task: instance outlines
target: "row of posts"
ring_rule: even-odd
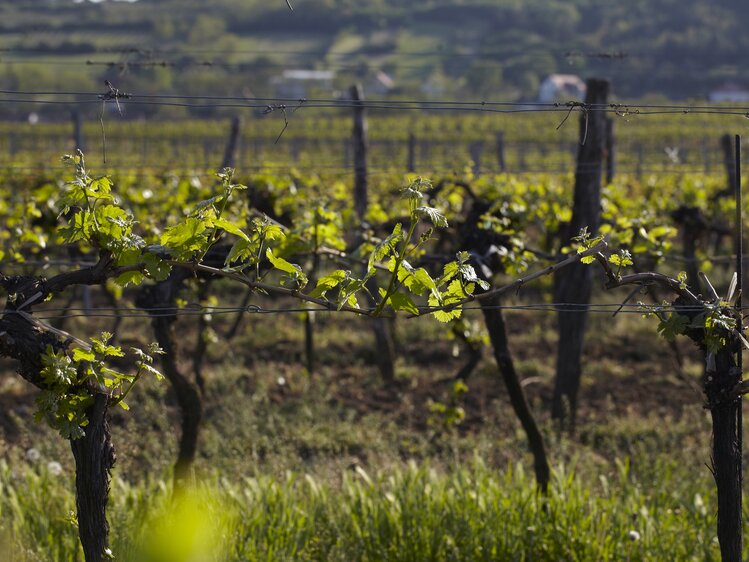
[[[544,143],[507,142],[503,131],[498,131],[495,136],[492,154],[487,154],[487,142],[482,140],[470,142],[467,147],[474,175],[484,173],[564,171],[568,168],[558,161],[556,166],[543,162],[550,159],[557,153],[571,152],[576,159],[580,146],[559,144],[551,149]],[[411,132],[407,140],[405,168],[407,172],[417,172],[420,168],[420,161],[431,161],[430,153],[438,143],[421,139]],[[607,183],[612,181],[616,173],[617,163],[613,119],[606,119],[606,154],[605,175]],[[253,162],[263,162],[262,153],[268,139],[250,139],[237,134],[234,138],[232,149],[236,160],[241,162],[242,145],[253,148]],[[651,171],[646,161],[647,149],[642,143],[631,145],[632,157],[631,171],[639,178]],[[329,141],[293,138],[287,142],[291,160],[298,165],[307,142],[321,144]],[[667,147],[658,149],[670,164],[681,164],[687,162],[687,150],[679,147]],[[731,178],[733,158],[730,138],[726,137],[721,140],[721,166]],[[74,111],[72,115],[73,127],[73,136],[75,147],[86,151],[80,113]],[[354,155],[351,139],[344,139],[341,149],[343,169],[355,168]],[[712,173],[713,163],[707,142],[703,141],[698,151],[703,154],[702,168],[705,174]],[[20,149],[19,134],[13,130],[8,137],[8,153],[13,157]],[[203,152],[207,163],[215,162],[213,155],[216,151],[216,142],[205,139],[203,143]],[[143,138],[140,165],[148,166],[147,157],[152,152],[146,147],[147,140]],[[170,142],[173,158],[182,160],[181,143]],[[398,155],[392,148],[397,143],[393,141],[383,141],[391,150],[386,159],[390,165]],[[529,164],[530,157],[529,146],[537,146],[538,155],[532,159],[536,163]],[[451,144],[441,140],[438,145],[444,145],[448,151],[461,141]],[[495,166],[487,165],[487,155],[495,161]],[[515,159],[512,163],[508,157],[509,152],[514,152]],[[116,166],[117,156],[115,152],[111,157]],[[378,143],[369,140],[370,148]],[[278,146],[269,149],[277,152]],[[39,151],[39,145],[35,143],[35,149]],[[62,146],[56,140],[56,146]],[[131,148],[129,155],[134,154]],[[194,153],[189,156],[194,159]]]

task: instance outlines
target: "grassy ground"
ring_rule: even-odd
[[[202,538],[212,545],[210,560],[718,560],[714,492],[709,468],[709,419],[695,389],[701,369],[688,342],[679,347],[685,367],[679,371],[673,350],[656,337],[654,321],[632,314],[592,316],[577,435],[559,437],[548,418],[556,341],[553,315],[527,311],[507,313],[512,348],[532,404],[543,425],[554,470],[554,483],[548,501],[536,496],[529,454],[488,349],[458,403],[467,412],[463,423],[452,428],[429,404],[453,401],[451,378],[463,362],[442,326],[428,319],[399,321],[398,385],[384,389],[373,366],[371,335],[362,319],[317,315],[318,370],[310,377],[303,368],[303,326],[298,316],[247,317],[236,340],[212,344],[207,375],[205,423],[196,464],[200,493],[166,518],[171,464],[176,454],[177,412],[167,385],[149,382],[136,389],[131,412],[112,412],[113,438],[118,451],[110,514],[115,552],[124,560],[188,560],[174,553],[160,557],[135,550],[137,544],[168,548],[150,534],[168,524],[179,526],[165,535],[191,537],[198,509]],[[0,511],[10,560],[76,560],[76,531],[68,516],[74,510],[72,460],[65,442],[32,420],[33,394],[7,366],[0,390],[3,450],[0,471]],[[141,320],[126,320],[121,342],[148,341],[150,334]],[[180,319],[178,329],[185,354],[193,347],[195,319]],[[79,334],[106,327],[71,323],[67,328]],[[230,320],[217,318],[215,329],[221,333]],[[180,365],[190,373],[187,357]]]

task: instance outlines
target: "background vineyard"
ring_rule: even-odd
[[[490,358],[486,356],[469,381],[466,396],[455,396],[450,378],[461,368],[466,351],[438,324],[417,319],[399,322],[398,385],[384,388],[372,364],[376,351],[364,321],[332,312],[317,312],[319,369],[312,377],[304,373],[302,310],[294,303],[257,296],[245,313],[235,310],[243,292],[219,286],[204,300],[190,291],[178,322],[186,351],[198,341],[197,318],[210,315],[205,428],[195,469],[216,487],[207,492],[237,517],[231,527],[229,559],[418,559],[425,556],[493,560],[526,549],[548,559],[578,558],[709,559],[717,557],[711,478],[702,461],[709,428],[696,389],[701,358],[683,341],[677,355],[654,337],[655,327],[634,307],[611,319],[614,308],[602,306],[592,315],[577,437],[556,436],[549,421],[544,422],[555,468],[550,511],[518,510],[510,506],[532,505],[533,485],[527,474],[527,452]],[[563,115],[507,118],[440,116],[424,119],[372,118],[371,222],[380,225],[398,215],[398,188],[405,183],[408,133],[427,139],[430,151],[417,171],[438,182],[467,182],[476,193],[506,202],[512,229],[526,246],[555,252],[548,237],[565,218],[571,197],[575,124],[555,130]],[[605,222],[613,240],[628,240],[639,262],[674,275],[685,267],[678,227],[669,215],[680,203],[695,205],[718,217],[731,211],[710,201],[727,184],[718,141],[724,125],[698,115],[681,117],[669,130],[658,117],[619,123],[617,156],[622,173],[604,191]],[[111,171],[121,198],[147,233],[180,220],[185,209],[215,193],[212,175],[226,142],[228,123],[122,123],[109,114],[105,123],[108,163],[103,164],[101,128],[95,121],[84,126],[85,144],[96,169]],[[238,158],[238,179],[250,187],[249,198],[263,195],[270,211],[294,224],[319,201],[344,218],[352,214],[351,165],[345,155],[350,118],[295,118],[276,144],[283,121],[275,115],[246,121]],[[77,542],[75,527],[65,520],[72,505],[72,464],[54,431],[30,423],[33,394],[13,376],[3,381],[5,460],[1,477],[7,540],[22,561],[21,544],[42,556],[71,561]],[[53,227],[55,201],[67,172],[59,166],[59,149],[73,148],[70,123],[5,129],[4,205],[4,271],[52,273],[70,260]],[[177,414],[165,386],[136,387],[134,412],[113,416],[119,453],[112,518],[115,548],[127,558],[135,538],[148,531],[146,511],[165,509],[165,483],[177,443],[165,438]],[[504,301],[513,350],[534,410],[543,416],[550,397],[556,339],[548,278]],[[147,342],[144,314],[133,307],[127,288],[114,305],[96,290],[88,303],[78,294],[67,309],[41,307],[38,315],[77,334],[96,334],[122,315],[122,344]],[[469,145],[483,140],[487,152],[503,130],[509,156],[514,145],[526,147],[526,174],[498,175],[495,162],[475,171]],[[715,248],[699,248],[700,263],[719,285],[730,272],[708,257]],[[458,216],[465,196],[456,187],[439,197],[451,220]],[[456,401],[467,413],[463,424],[447,426],[438,406]],[[243,314],[241,335],[229,344],[221,339],[238,314]],[[626,146],[642,146],[646,166],[640,173]],[[687,158],[678,165],[663,152],[676,145]],[[42,494],[53,507],[40,514],[37,501]],[[406,521],[415,521],[418,532],[400,534]],[[615,304],[609,294],[599,293],[595,303]],[[468,323],[477,325],[477,310],[467,310]],[[711,126],[692,129],[691,118]],[[425,498],[425,486],[440,491]]]
[[[525,114],[516,116],[465,113],[426,116],[421,112],[405,112],[398,116],[377,110],[369,119],[370,173],[378,174],[409,171],[409,137],[413,136],[415,171],[425,174],[459,171],[468,166],[486,174],[503,172],[498,151],[503,147],[505,168],[507,172],[567,174],[572,173],[579,141],[576,124],[571,122],[557,130],[565,112]],[[351,120],[345,109],[316,116],[315,111],[303,109],[290,115],[289,125],[284,131],[284,118],[279,112],[263,116],[245,115],[237,155],[237,169],[247,172],[262,169],[282,172],[293,167],[307,173],[343,174],[354,167],[350,144]],[[724,174],[724,156],[719,142],[731,117],[694,114],[676,119],[671,115],[615,117],[617,173],[627,175],[674,173]],[[109,171],[133,168],[211,170],[223,152],[229,129],[229,119],[189,121],[125,121],[108,110],[105,123]],[[59,169],[59,151],[75,149],[74,125],[72,119],[61,123],[30,124],[26,123],[0,124],[0,153],[8,155],[7,163],[14,168]],[[92,161],[101,161],[102,133],[98,112],[84,112],[81,118],[84,147],[90,147]],[[275,142],[283,129],[282,141]],[[746,127],[738,120],[740,130]]]

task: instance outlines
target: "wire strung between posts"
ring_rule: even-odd
[[[559,103],[495,101],[480,100],[476,101],[425,100],[368,100],[360,101],[332,98],[267,98],[243,96],[225,96],[170,94],[130,94],[128,99],[123,99],[122,104],[151,105],[175,105],[187,107],[242,107],[260,109],[265,109],[275,104],[283,105],[304,102],[305,107],[338,107],[351,108],[363,106],[368,109],[474,111],[504,113],[545,111],[569,113],[571,109],[580,108],[585,110],[617,114],[621,116],[628,116],[681,113],[686,114],[705,114],[749,116],[749,106],[725,106],[658,104],[587,104],[575,101]],[[32,96],[88,96],[90,100],[45,100],[4,98],[0,101],[18,103],[56,103],[61,104],[98,102],[101,98],[99,93],[69,91],[30,91],[0,90],[1,95]],[[165,102],[160,100],[183,100],[240,101],[245,103],[237,104],[196,104]],[[500,107],[511,107],[516,109],[496,109]]]
[[[40,267],[44,269],[51,267],[92,267],[96,265],[94,261],[58,260],[51,259],[49,260],[43,260],[11,261],[4,261],[0,260],[0,267],[17,267],[21,268],[30,267]],[[734,263],[738,257],[734,254],[728,254],[692,257],[676,254],[667,254],[655,255],[650,253],[639,254],[637,255],[652,259],[684,263],[716,262],[725,263]],[[550,255],[543,255],[539,252],[535,252],[531,249],[527,247],[526,251],[536,254],[540,260],[555,261],[562,257],[549,254]],[[348,256],[338,255],[333,255],[332,258],[345,260]],[[744,254],[741,259],[745,261],[749,260],[749,254]],[[447,256],[439,256],[448,262],[451,258]],[[326,255],[324,251],[322,254]]]
[[[403,99],[395,100],[363,100],[359,102],[342,98],[305,98],[210,95],[180,94],[131,94],[127,97],[152,100],[173,100],[178,99],[228,101],[248,101],[252,102],[293,104],[304,100],[305,103],[326,103],[353,104],[360,103],[366,106],[372,104],[399,106],[404,105],[428,106],[435,105],[440,106],[449,105],[458,107],[463,106],[494,106],[554,108],[568,113],[570,108],[583,107],[592,110],[600,109],[621,110],[642,108],[649,109],[671,109],[681,111],[720,109],[724,110],[749,111],[749,106],[719,105],[650,104],[602,103],[584,103],[576,101],[560,102],[529,102],[478,100],[470,101]],[[98,99],[101,94],[96,92],[68,91],[38,91],[8,90],[0,89],[0,94],[38,96],[91,96]]]
[[[196,305],[181,309],[165,308],[136,309],[130,308],[97,308],[90,310],[80,308],[64,309],[51,309],[38,310],[33,317],[39,320],[56,320],[78,318],[150,318],[237,314],[237,313],[260,314],[278,314],[323,313],[330,314],[341,313],[351,316],[351,312],[325,308],[305,307],[266,308],[255,305],[250,305],[243,307],[200,307]],[[611,314],[618,310],[618,314],[632,314],[647,315],[655,313],[676,313],[703,312],[706,308],[693,306],[673,306],[626,304],[617,303],[592,305],[561,303],[534,303],[536,304],[518,305],[463,306],[460,310],[501,310],[511,312],[534,312],[557,313],[562,311],[572,313],[592,313]],[[421,316],[444,310],[435,307],[417,307]],[[374,307],[359,309],[363,315],[374,311]],[[13,314],[17,311],[7,310],[1,314]],[[65,312],[62,314],[48,314],[56,311]],[[749,306],[740,309],[749,311]]]
[[[570,110],[565,107],[525,107],[513,109],[501,109],[490,107],[471,107],[447,105],[443,106],[389,106],[376,101],[365,104],[365,109],[389,111],[466,112],[497,114],[556,113],[566,113]],[[214,103],[206,104],[152,101],[141,101],[136,99],[122,100],[121,105],[177,107],[200,109],[226,108],[264,110],[268,108],[268,104],[246,103]],[[663,110],[641,111],[637,112],[637,116],[688,114],[734,116],[749,118],[749,108],[743,108],[739,111],[734,111],[714,108],[709,110]],[[87,105],[98,104],[100,100],[71,100],[67,101],[53,100],[30,100],[1,98],[0,103],[18,103],[42,105]],[[351,109],[356,107],[355,102],[344,101],[332,103],[305,103],[304,108],[319,108],[336,109],[347,108]],[[622,115],[619,110],[602,108],[588,108],[586,112],[595,112],[611,114],[615,114],[621,117],[626,117],[632,114]]]

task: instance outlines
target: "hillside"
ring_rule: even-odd
[[[222,0],[206,3],[189,0],[141,0],[134,2],[75,2],[71,0],[30,0],[0,4],[0,46],[3,50],[0,81],[8,89],[98,90],[105,77],[133,91],[200,93],[244,92],[263,96],[275,93],[270,80],[288,68],[335,70],[334,86],[341,88],[354,80],[374,83],[379,70],[393,80],[388,94],[535,100],[540,80],[553,72],[608,76],[614,80],[616,94],[623,99],[657,95],[674,99],[703,98],[713,88],[729,82],[743,83],[738,71],[739,58],[749,45],[741,23],[749,20],[749,6],[727,0],[713,2],[662,0],[616,3],[587,0],[560,2],[548,0],[437,0],[416,2],[331,0],[291,0],[295,10],[290,11],[284,0]]]

